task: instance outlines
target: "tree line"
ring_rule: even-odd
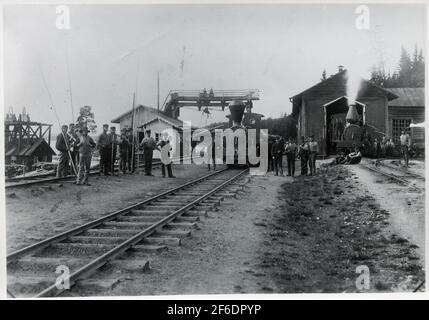
[[[425,63],[423,54],[423,50],[416,45],[412,54],[411,54],[403,47],[401,47],[401,54],[397,69],[392,74],[389,69],[387,74],[383,64],[377,66],[373,66],[370,81],[375,84],[387,88],[414,87],[424,87],[425,83]]]

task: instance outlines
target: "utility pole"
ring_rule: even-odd
[[[158,70],[157,77],[157,105],[158,115],[160,111],[160,83],[159,72]]]

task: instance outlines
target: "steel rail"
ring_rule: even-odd
[[[241,176],[248,171],[248,169],[244,169],[233,177],[227,180],[195,200],[175,211],[166,217],[155,223],[151,226],[143,230],[104,254],[101,256],[90,262],[76,271],[69,275],[68,279],[70,284],[71,285],[75,284],[76,281],[83,277],[88,275],[141,241],[144,238],[155,232],[158,229],[163,227],[186,211],[226,186]],[[55,283],[38,294],[36,297],[56,296],[66,289],[58,289]],[[218,172],[218,173],[226,171],[228,168]]]
[[[59,177],[43,178],[52,175],[50,174],[42,174],[44,175],[37,176],[25,177],[6,179],[5,182],[11,184],[5,184],[5,188],[11,188],[27,186],[38,184],[55,182],[60,181],[66,181],[72,179],[76,179],[76,176],[72,175],[69,175],[65,177]],[[100,173],[99,169],[95,169],[88,174],[92,176]],[[153,166],[158,166],[162,164],[161,160],[153,162]],[[173,164],[175,161],[187,159],[186,157],[184,158],[172,159]],[[144,168],[144,163],[141,163],[138,167],[139,169]],[[119,165],[115,165],[115,172],[119,170]],[[24,180],[31,180],[22,182]],[[18,180],[19,182],[14,182]]]
[[[399,172],[407,176],[425,181],[425,177],[415,173],[411,172],[404,171],[402,170],[398,167],[391,166],[381,162],[378,162],[377,165],[383,167],[398,171]]]
[[[399,182],[407,186],[408,187],[417,191],[423,191],[423,189],[411,184],[410,181],[407,180],[402,177],[391,174],[378,169],[374,168],[371,167],[361,163],[360,165],[365,168],[369,170],[380,174],[390,178]]]
[[[51,174],[47,174],[45,175],[41,175],[40,178],[35,176],[18,178],[13,180],[8,180],[4,181],[7,183],[10,182],[26,180],[31,180],[29,181],[20,182],[9,184],[10,185],[5,184],[5,188],[11,188],[31,185],[45,183],[60,181],[64,181],[72,179],[76,179],[76,175],[69,175],[65,177],[63,177],[41,178],[44,177],[48,176]],[[99,168],[90,172],[89,175],[93,176],[94,175],[100,174]],[[119,166],[115,166],[115,172],[119,170]],[[153,165],[159,165],[162,163],[154,162]],[[142,165],[138,168],[143,167],[143,163]]]
[[[166,191],[135,204],[129,206],[125,208],[121,209],[72,229],[46,239],[31,245],[15,251],[6,256],[8,263],[16,260],[22,257],[36,252],[47,247],[52,244],[59,242],[93,227],[98,226],[105,222],[113,219],[131,210],[156,200],[165,196],[186,188],[227,170],[229,170],[227,168],[214,172],[193,180],[184,184]]]

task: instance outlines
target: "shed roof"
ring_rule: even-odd
[[[130,111],[126,111],[126,112],[111,120],[112,123],[120,123],[120,120],[125,117],[133,113],[133,109],[128,110]],[[152,107],[147,106],[143,105],[139,105],[135,107],[135,112],[139,112],[137,111],[141,109],[146,109],[153,113],[158,113],[158,110]]]
[[[144,127],[149,124],[157,120],[162,121],[174,127],[178,128],[182,128],[183,126],[183,121],[180,121],[182,120],[172,118],[161,113],[158,116],[148,121],[140,126],[138,127]]]
[[[6,156],[32,156],[37,149],[41,146],[43,145],[46,149],[50,153],[53,155],[57,154],[54,151],[45,140],[45,139],[41,138],[39,139],[33,139],[29,144],[25,145],[19,150],[18,149],[17,145],[12,145],[5,153]]]
[[[399,97],[389,102],[389,106],[408,107],[424,107],[425,105],[424,88],[386,88]]]

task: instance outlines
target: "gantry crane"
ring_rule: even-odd
[[[205,89],[200,91],[196,90],[171,90],[167,96],[163,105],[162,110],[166,115],[176,119],[180,116],[180,108],[185,107],[196,107],[200,112],[203,107],[208,108],[219,108],[223,111],[232,100],[242,100],[246,105],[246,111],[251,112],[254,100],[259,100],[259,89],[233,90],[217,90],[215,91],[211,89],[208,91]]]

